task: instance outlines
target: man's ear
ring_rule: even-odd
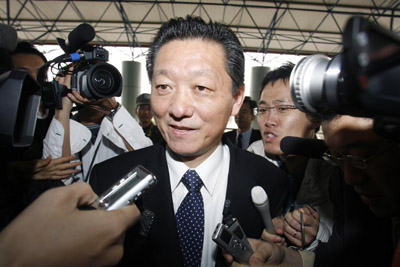
[[[233,96],[234,100],[234,104],[232,109],[231,116],[234,116],[238,114],[244,100],[245,96],[245,85],[243,84],[239,89],[237,93]]]

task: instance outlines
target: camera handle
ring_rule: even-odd
[[[72,93],[72,90],[65,86],[66,85],[59,84],[59,82],[55,80],[51,81],[53,82],[45,82],[42,89],[42,100],[45,105],[46,108],[49,108],[62,109],[62,97],[65,97],[68,93]]]

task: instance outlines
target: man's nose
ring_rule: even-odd
[[[176,118],[181,118],[191,116],[193,112],[193,107],[192,105],[193,101],[191,98],[190,90],[191,89],[188,88],[184,89],[179,89],[175,90],[174,95],[171,100],[170,107],[170,115]]]
[[[265,125],[268,127],[273,127],[278,125],[279,121],[278,115],[276,111],[274,110],[268,110],[270,111],[265,114]]]

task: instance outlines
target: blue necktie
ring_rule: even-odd
[[[187,267],[197,267],[201,265],[204,231],[204,208],[203,199],[199,189],[203,186],[201,178],[198,175],[195,170],[188,170],[183,176],[181,182],[187,187],[189,191],[183,200],[177,211],[176,216],[177,225],[180,244],[184,260],[184,266]]]

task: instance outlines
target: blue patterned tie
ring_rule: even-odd
[[[183,200],[177,211],[176,216],[177,225],[180,244],[184,260],[184,267],[197,267],[201,265],[202,250],[203,246],[204,226],[204,208],[203,199],[199,189],[203,186],[201,178],[198,175],[195,170],[189,170],[182,176],[182,183],[187,187],[189,191]]]

